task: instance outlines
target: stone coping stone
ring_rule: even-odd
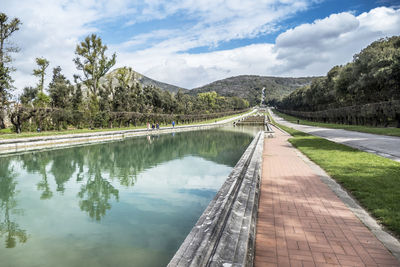
[[[128,137],[164,134],[196,130],[207,129],[222,126],[231,121],[236,119],[246,117],[257,111],[255,109],[251,112],[232,118],[220,121],[214,123],[193,125],[189,125],[170,127],[163,127],[157,130],[137,129],[130,130],[110,131],[88,133],[76,134],[71,134],[48,136],[32,137],[28,138],[6,139],[0,140],[0,155],[5,155],[15,153],[52,148],[52,149],[78,145],[103,142],[115,140],[121,140]]]
[[[180,128],[165,127],[158,130],[152,130],[142,129],[138,130],[116,131],[111,132],[107,135],[105,131],[100,134],[96,134],[92,133],[88,134],[73,134],[70,136],[56,136],[60,138],[51,137],[32,140],[27,140],[20,142],[10,142],[0,143],[0,155],[6,155],[30,151],[36,151],[46,149],[56,149],[79,145],[92,144],[104,142],[122,140],[126,138],[132,137],[173,133],[207,129],[223,126],[220,124],[215,124],[213,125],[208,125],[188,126]]]
[[[260,131],[253,140],[240,159],[227,179],[208,206],[182,244],[168,265],[169,267],[176,266],[222,266],[226,267],[247,266],[253,266],[257,215],[260,189],[261,169],[262,155],[264,139],[264,132]]]

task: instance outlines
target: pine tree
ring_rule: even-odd
[[[116,53],[113,54],[110,59],[105,55],[105,51],[107,50],[107,46],[102,44],[102,40],[94,34],[86,37],[84,41],[77,45],[75,53],[78,56],[74,59],[77,69],[82,71],[84,75],[83,83],[86,85],[93,95],[97,95],[99,87],[99,82],[100,78],[104,76],[115,64],[116,60]]]
[[[3,13],[0,13],[0,129],[5,128],[4,117],[5,119],[5,108],[7,107],[10,94],[10,92],[13,88],[12,84],[13,82],[10,73],[15,70],[10,64],[12,60],[10,53],[19,51],[18,47],[11,45],[10,42],[7,42],[11,35],[16,31],[18,31],[21,24],[20,20],[17,18],[12,19],[11,21],[7,23],[8,19],[7,15]]]

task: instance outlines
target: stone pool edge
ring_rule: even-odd
[[[133,130],[111,131],[90,133],[47,136],[15,139],[6,139],[0,140],[0,156],[5,155],[23,152],[40,150],[50,148],[62,148],[71,146],[112,141],[121,140],[130,137],[165,134],[172,133],[206,129],[223,126],[224,125],[240,118],[246,117],[256,112],[254,109],[253,111],[239,116],[214,123],[206,124],[193,125],[170,127],[163,127],[158,130],[137,129]]]
[[[260,131],[253,140],[240,159],[227,179],[208,206],[182,244],[168,265],[169,267],[177,266],[253,266],[257,215],[260,191],[261,169],[262,157],[264,138],[264,132]]]

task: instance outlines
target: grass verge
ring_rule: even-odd
[[[383,135],[396,136],[400,137],[400,128],[388,127],[374,127],[355,125],[347,125],[330,123],[314,122],[302,119],[273,110],[274,113],[287,121],[297,124],[297,120],[299,120],[299,124],[307,125],[312,126],[329,128],[338,129],[343,129],[347,130],[354,131],[369,133]]]
[[[10,128],[6,129],[0,130],[0,140],[3,139],[27,138],[30,137],[51,136],[58,135],[73,134],[90,133],[99,132],[116,131],[127,130],[142,129],[146,128],[146,125],[140,125],[135,127],[133,127],[109,128],[96,129],[92,130],[88,129],[76,129],[57,131],[44,131],[39,133],[35,132],[23,132],[19,134],[12,132]],[[222,117],[215,119],[201,121],[193,123],[183,124],[177,124],[177,126],[188,125],[193,125],[206,124],[216,122],[223,120],[232,118],[246,114],[252,111],[243,112],[243,113]],[[172,125],[162,124],[160,126],[170,126]]]
[[[289,142],[322,168],[334,179],[339,183],[358,200],[360,204],[372,214],[377,220],[391,231],[398,237],[400,237],[400,163],[369,153],[360,151],[341,144],[334,143],[325,139],[307,134],[282,125],[277,124],[277,126],[288,132],[292,137]]]

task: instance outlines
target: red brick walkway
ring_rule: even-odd
[[[359,220],[331,190],[327,187],[304,161],[298,157],[295,151],[287,141],[287,136],[277,131],[275,138],[265,139],[264,148],[261,194],[257,227],[255,262],[255,267],[279,266],[400,266],[400,264],[394,257]]]

